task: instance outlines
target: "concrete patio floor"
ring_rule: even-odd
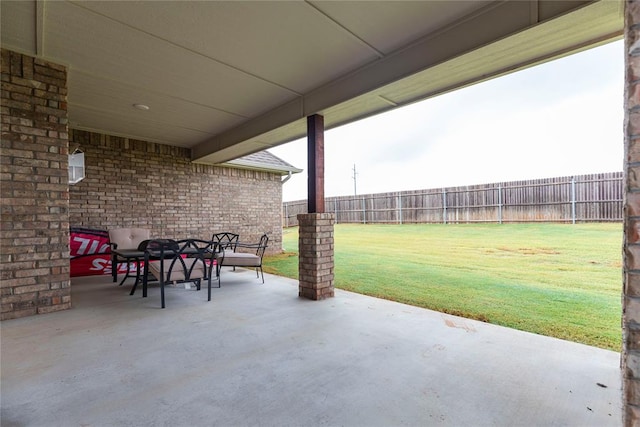
[[[72,279],[72,310],[1,322],[1,426],[473,426],[621,426],[621,385],[618,353],[518,331],[339,290],[335,298],[317,302],[297,298],[297,281],[266,274],[264,286],[250,270],[224,271],[222,289],[214,289],[211,303],[206,301],[206,290],[167,289],[167,309],[160,309],[159,288],[151,287],[148,299],[128,295],[130,285],[119,287],[105,275]]]

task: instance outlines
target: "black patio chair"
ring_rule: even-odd
[[[211,240],[218,243],[219,248],[222,250],[228,250],[235,251],[238,243],[239,243],[239,234],[228,232],[222,232],[218,233],[214,233]]]
[[[257,277],[260,277],[257,272],[259,271],[262,278],[262,283],[264,283],[264,276],[262,266],[262,262],[264,254],[268,245],[268,238],[267,234],[261,235],[260,242],[254,244],[236,243],[234,251],[220,251],[217,264],[221,267],[234,267],[255,268]],[[247,251],[251,249],[251,253]]]
[[[239,242],[239,234],[234,233],[230,232],[221,232],[212,234],[212,241],[217,242],[218,244],[219,251],[225,252],[226,251],[231,252],[235,252],[236,249]],[[219,265],[219,259],[218,261],[218,267]],[[233,269],[235,270],[235,266]]]
[[[213,274],[213,258],[211,254],[217,253],[217,243],[198,239],[186,239],[177,241],[169,239],[157,239],[147,241],[145,252],[145,274],[143,280],[143,297],[146,297],[149,272],[159,281],[161,292],[161,307],[165,309],[165,295],[164,288],[166,283],[195,283],[197,291],[201,290],[201,282],[206,279],[208,287],[208,301],[211,301],[211,286]],[[220,285],[218,266],[214,272],[218,278],[218,288]]]
[[[126,274],[119,284],[119,286],[123,285],[126,279],[130,277],[131,265],[133,261],[136,265],[136,284],[140,276],[140,262],[143,255],[138,249],[139,245],[150,238],[150,230],[143,228],[115,228],[108,230],[109,239],[109,243],[111,251],[111,265],[113,282],[117,282],[117,273],[118,265],[123,263],[127,264]]]

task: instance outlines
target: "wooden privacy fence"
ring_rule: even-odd
[[[334,213],[337,223],[468,223],[491,222],[501,223],[510,222],[560,222],[565,223],[622,221],[622,207],[623,181],[622,172],[613,172],[566,177],[562,177],[414,191],[408,191],[325,198],[325,211]],[[307,200],[283,202],[283,227],[297,226],[297,214],[307,213]]]

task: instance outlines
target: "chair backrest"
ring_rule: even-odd
[[[181,245],[181,250],[184,252],[190,252],[205,256],[211,253],[215,253],[218,249],[219,244],[215,241],[210,241],[199,239],[191,238],[180,241]]]
[[[257,255],[262,259],[268,245],[268,239],[269,241],[267,234],[263,234],[260,240],[259,245],[256,251],[256,255]]]
[[[109,238],[110,243],[114,249],[137,249],[141,242],[150,238],[150,230],[142,228],[118,228],[108,230]]]
[[[206,256],[211,252],[215,251],[216,243],[197,239],[187,239],[178,241],[170,239],[158,239],[154,240],[148,240],[146,244],[146,251],[149,252],[151,258],[155,258],[161,261],[150,261],[150,270],[156,277],[161,276],[166,281],[206,278],[210,277],[211,271],[211,267],[207,265]]]
[[[161,255],[165,256],[165,253],[176,253],[180,251],[182,242],[179,243],[178,241],[171,239],[153,239],[142,242],[138,249],[141,249],[150,251],[157,252]]]
[[[239,240],[239,234],[228,232],[223,232],[219,233],[213,233],[211,241],[218,243],[218,249],[223,250],[229,249],[235,251],[237,247]]]

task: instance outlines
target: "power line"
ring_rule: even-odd
[[[353,170],[353,176],[352,176],[354,183],[354,195],[357,195],[357,177],[356,166],[354,163]]]

